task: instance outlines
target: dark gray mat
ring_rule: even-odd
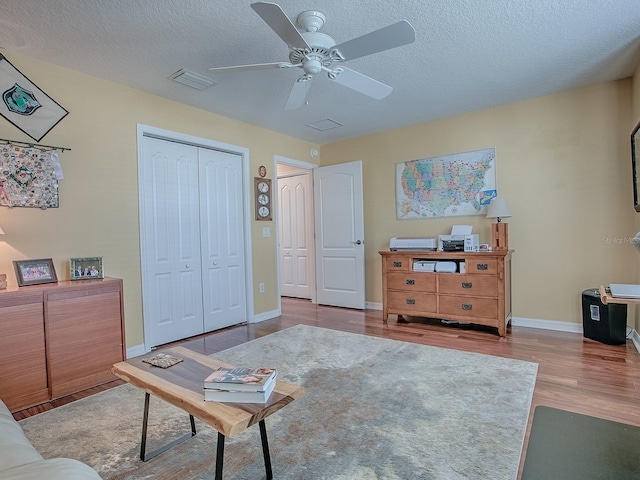
[[[521,480],[613,480],[640,479],[640,428],[625,424],[543,406],[537,406],[535,411]]]

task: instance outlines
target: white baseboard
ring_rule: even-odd
[[[512,317],[511,322],[512,326],[518,326],[566,332],[577,333],[583,334],[583,327],[581,323],[580,324],[571,322],[556,321],[535,319],[520,317]]]
[[[380,303],[369,302],[365,302],[365,308],[367,309],[380,310],[381,312],[382,308],[382,304]]]
[[[254,316],[250,323],[256,323],[271,319],[277,317],[281,315],[281,309],[277,309],[271,311],[262,313]]]
[[[146,353],[147,353],[147,351],[144,344],[140,344],[126,349],[126,358],[128,359],[140,356]]]

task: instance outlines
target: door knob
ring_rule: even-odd
[[[188,264],[186,264],[185,267],[185,268],[189,269],[187,268],[190,268],[190,265]]]
[[[355,243],[356,245],[360,245],[364,243],[364,242],[360,240],[356,240],[356,241],[352,243]]]

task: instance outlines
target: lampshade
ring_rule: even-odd
[[[512,216],[508,207],[506,200],[500,197],[496,197],[490,202],[487,214],[487,218],[497,218],[499,223],[501,218],[508,218]]]

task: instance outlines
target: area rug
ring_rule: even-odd
[[[275,479],[475,479],[516,479],[537,369],[533,363],[306,326],[298,325],[215,354],[216,358],[235,365],[276,367],[281,379],[304,386],[305,395],[266,419]],[[144,393],[127,384],[20,421],[28,437],[44,457],[68,456],[92,465],[106,479],[191,479],[214,478],[216,431],[197,421],[197,436],[145,463],[138,459]],[[225,442],[224,479],[257,479],[265,477],[259,431],[256,425]],[[188,415],[152,396],[147,450],[189,431]]]
[[[537,406],[534,412],[532,427],[523,469],[522,480],[554,479],[559,480],[587,479],[592,480],[637,480],[640,476],[640,428],[621,423],[544,406]]]

